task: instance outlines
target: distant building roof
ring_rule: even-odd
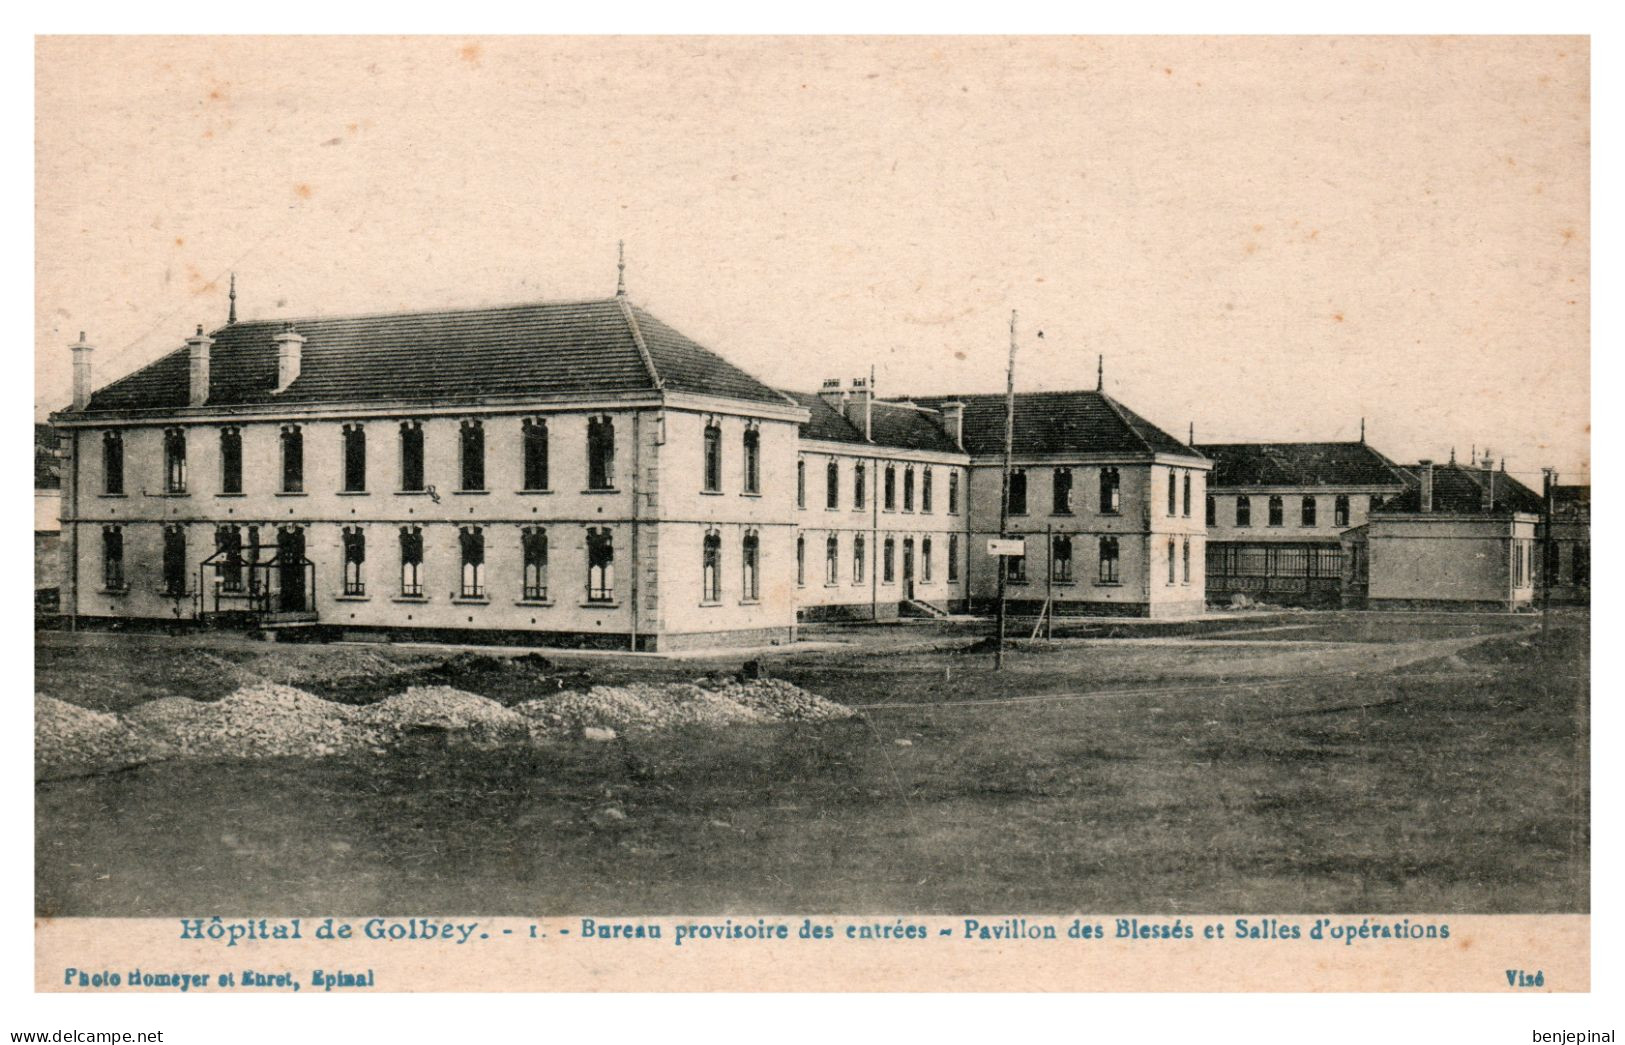
[[[1509,511],[1537,513],[1544,511],[1541,496],[1505,472],[1450,464],[1435,464],[1433,468],[1432,511],[1449,514],[1491,514]],[[1391,496],[1372,506],[1371,512],[1415,513],[1420,511],[1420,464],[1403,468],[1409,479],[1406,491]],[[1493,476],[1494,503],[1487,512],[1483,502],[1485,486],[1492,481]]]
[[[1589,517],[1590,486],[1577,484],[1565,485],[1558,484],[1552,487],[1554,515],[1561,517]]]
[[[35,423],[34,428],[34,447],[35,453],[34,486],[35,490],[55,490],[61,488],[61,463],[58,454],[58,434],[51,425]]]
[[[1216,462],[1208,488],[1269,486],[1298,487],[1392,486],[1399,489],[1405,481],[1392,462],[1364,442],[1306,442],[1302,443],[1256,443],[1200,444],[1196,448]]]
[[[209,406],[348,403],[390,400],[434,402],[498,395],[610,394],[664,389],[765,404],[788,405],[781,394],[639,308],[617,299],[294,320],[291,326],[304,337],[300,376],[282,394],[275,393],[277,358],[273,339],[290,321],[250,321],[223,326],[211,333]],[[188,405],[188,350],[182,348],[94,393],[88,411],[164,411]]]
[[[1104,453],[1140,454],[1161,453],[1203,460],[1202,455],[1100,391],[1019,392],[1015,398],[1013,453],[1021,455]],[[1004,444],[1006,396],[1002,394],[916,397],[907,401],[939,411],[943,404],[955,401],[965,403],[964,438],[966,452],[978,456],[1003,453]]]
[[[963,453],[941,427],[938,413],[878,399],[873,405],[870,423],[873,445],[892,448],[953,453]],[[801,437],[807,439],[868,445],[860,420],[855,423],[817,394],[785,391],[786,396],[809,411],[809,420],[801,426]]]

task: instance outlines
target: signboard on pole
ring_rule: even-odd
[[[1025,539],[1020,537],[1015,539],[988,539],[987,548],[989,556],[1002,556],[1025,557]]]

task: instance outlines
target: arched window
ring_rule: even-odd
[[[704,464],[703,473],[704,491],[713,493],[721,491],[722,453],[722,434],[719,422],[714,419],[709,419],[704,430]]]
[[[282,479],[282,492],[289,493],[303,492],[303,448],[302,429],[297,425],[290,424],[282,426],[281,433]]]
[[[475,419],[461,421],[460,432],[460,489],[466,491],[480,491],[485,489],[484,447],[483,423]]]
[[[485,562],[483,530],[479,526],[460,527],[459,538],[461,557],[461,598],[482,598],[486,597],[485,580]]]
[[[1174,538],[1170,537],[1167,541],[1167,584],[1172,585],[1176,582],[1176,551]]]
[[[860,510],[866,507],[867,488],[867,470],[865,462],[859,461],[854,464],[854,477],[853,500],[854,508]]]
[[[947,581],[952,582],[958,582],[959,572],[958,537],[951,533],[948,538],[947,555]]]
[[[1191,546],[1189,537],[1182,538],[1182,561],[1183,565],[1182,578],[1182,583],[1189,584],[1191,580]]]
[[[1170,469],[1168,480],[1167,513],[1171,518],[1177,514],[1177,473]]]
[[[796,489],[797,507],[803,510],[806,506],[806,463],[804,458],[798,458],[797,463]]]
[[[1052,474],[1052,514],[1069,515],[1073,513],[1072,499],[1073,479],[1073,474],[1070,468],[1055,468]]]
[[[886,464],[884,472],[883,510],[892,511],[896,510],[896,465]]]
[[[228,426],[220,430],[221,490],[222,494],[239,494],[243,492],[242,441],[240,430],[234,426]]]
[[[948,498],[948,513],[957,515],[959,511],[960,476],[958,470],[950,471],[949,477]]]
[[[594,490],[609,490],[614,488],[614,472],[615,438],[613,421],[607,414],[589,418],[587,447],[588,453],[588,488]]]
[[[1114,467],[1106,467],[1101,470],[1099,478],[1099,511],[1104,514],[1116,514],[1120,512],[1120,478],[1118,470]]]
[[[796,543],[796,576],[798,586],[805,586],[805,555],[806,547],[804,535],[798,535]]]
[[[548,539],[546,530],[540,527],[524,527],[521,532],[522,555],[523,559],[522,601],[543,602],[548,599]]]
[[[364,572],[365,552],[365,538],[363,530],[359,527],[346,527],[341,530],[343,553],[343,594],[347,596],[365,596]]]
[[[423,577],[423,541],[421,527],[409,526],[400,529],[401,593],[402,597],[419,598],[424,596]]]
[[[837,459],[831,458],[826,467],[826,508],[831,510],[838,509],[839,489],[839,467]]]
[[[164,433],[164,449],[165,471],[164,487],[166,493],[178,494],[186,491],[187,468],[186,437],[184,428],[167,428]]]
[[[1317,498],[1311,495],[1301,497],[1301,526],[1306,527],[1313,527],[1317,525]]]
[[[1235,508],[1235,527],[1244,528],[1250,527],[1251,523],[1250,496],[1240,495],[1236,497]]]
[[[342,437],[343,491],[355,493],[364,492],[366,488],[366,434],[364,426],[358,423],[353,423],[342,426]]]
[[[748,602],[758,601],[760,595],[760,578],[759,563],[760,545],[759,536],[756,531],[747,531],[742,538],[741,549],[742,582],[741,599]]]
[[[713,603],[720,601],[721,545],[721,535],[715,531],[709,531],[703,536],[702,553],[702,602]]]
[[[760,492],[760,432],[753,426],[745,431],[743,438],[743,455],[744,461],[743,492],[747,494],[756,494]]]
[[[122,434],[115,430],[108,430],[103,434],[103,493],[110,495],[122,495],[124,491],[124,458]]]
[[[1350,498],[1346,495],[1337,495],[1334,501],[1334,525],[1341,527],[1347,527],[1350,523]]]
[[[1073,565],[1072,540],[1069,535],[1061,534],[1055,536],[1052,542],[1051,561],[1051,579],[1058,583],[1070,583],[1074,580]]]
[[[825,584],[834,585],[838,583],[838,560],[839,552],[838,539],[835,534],[830,534],[826,541]]]
[[[1183,476],[1182,513],[1183,517],[1189,518],[1191,515],[1191,506],[1192,482],[1190,472],[1185,472]]]
[[[1023,515],[1027,513],[1027,475],[1024,469],[1015,469],[1010,472],[1008,492],[1008,510],[1010,515]]]
[[[852,580],[854,584],[862,583],[865,575],[866,551],[866,541],[862,533],[854,536],[852,566]]]
[[[912,465],[907,465],[904,470],[903,489],[903,511],[908,512],[914,511],[915,482],[915,471]]]
[[[921,504],[922,512],[933,513],[933,469],[927,466],[922,469]]]
[[[1120,583],[1119,561],[1119,543],[1116,537],[1102,537],[1099,543],[1099,582],[1103,584],[1115,584]]]
[[[409,420],[400,424],[400,447],[401,491],[406,492],[422,492],[425,488],[424,435],[421,422]]]
[[[1284,522],[1284,506],[1282,497],[1278,495],[1271,495],[1268,499],[1267,505],[1268,517],[1268,525],[1272,527],[1282,526]]]
[[[891,537],[886,537],[883,544],[882,582],[889,584],[894,582],[895,576],[895,540]]]
[[[607,528],[589,528],[586,535],[588,567],[588,601],[606,603],[614,601],[615,577],[613,540],[611,529]]]
[[[522,421],[522,477],[523,489],[527,491],[543,491],[549,489],[549,435],[547,421],[543,418],[527,418]]]
[[[928,536],[922,539],[921,548],[921,580],[928,583],[932,581],[932,539]]]

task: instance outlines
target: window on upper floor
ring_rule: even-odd
[[[550,489],[549,458],[549,433],[546,418],[525,418],[521,425],[522,445],[522,477],[523,489],[527,491],[544,491]]]
[[[715,419],[707,421],[704,432],[703,491],[712,493],[721,492],[722,458],[722,433],[720,425]]]
[[[1183,490],[1182,501],[1182,516],[1188,519],[1191,515],[1192,489],[1192,478],[1189,472],[1183,473],[1182,486]]]
[[[1282,497],[1278,495],[1271,495],[1267,500],[1268,525],[1272,527],[1282,526],[1284,522],[1284,505]]]
[[[743,493],[748,494],[759,494],[761,489],[760,460],[760,431],[751,426],[743,434]]]
[[[614,488],[615,431],[613,421],[607,414],[589,418],[587,444],[588,466],[588,490],[609,490]]]
[[[421,421],[403,421],[400,426],[400,458],[401,478],[400,489],[404,492],[419,492],[425,490],[424,434]]]
[[[915,471],[912,464],[904,467],[903,488],[903,511],[908,512],[914,511],[915,487]]]
[[[239,494],[243,492],[242,439],[240,430],[233,425],[220,429],[221,494]]]
[[[1120,477],[1118,469],[1114,467],[1106,467],[1101,470],[1099,476],[1099,511],[1103,514],[1116,514],[1120,512]]]
[[[933,502],[933,469],[927,466],[922,469],[921,486],[921,511],[925,513],[932,513],[934,509]]]
[[[885,511],[896,511],[896,469],[894,465],[888,463],[884,469],[882,506]]]
[[[342,429],[343,475],[343,491],[348,492],[364,492],[366,488],[366,435],[364,426],[358,423],[344,425]]]
[[[1300,524],[1304,527],[1315,527],[1317,523],[1317,499],[1313,496],[1303,496],[1301,500],[1300,515]]]
[[[1337,495],[1334,501],[1334,525],[1341,527],[1346,527],[1350,525],[1350,498],[1346,495]]]
[[[485,445],[483,424],[480,420],[469,419],[461,421],[459,442],[461,491],[483,491],[485,487]]]
[[[949,472],[948,501],[948,512],[955,515],[959,514],[960,488],[960,474],[957,469]]]
[[[1012,515],[1023,515],[1027,513],[1027,475],[1025,469],[1015,469],[1010,472],[1008,480],[1008,513]]]
[[[122,433],[116,430],[110,430],[103,433],[103,493],[111,495],[124,495],[124,455]]]
[[[1062,515],[1069,515],[1073,513],[1072,495],[1073,491],[1073,474],[1071,468],[1055,468],[1052,474],[1052,513]]]
[[[840,479],[838,461],[832,457],[826,465],[826,508],[832,510],[837,509],[839,500],[839,483]]]
[[[1205,499],[1205,526],[1212,527],[1216,526],[1216,499],[1211,495],[1207,495]]]
[[[855,510],[861,510],[866,507],[867,499],[867,467],[865,462],[859,461],[854,464],[853,505]]]
[[[176,494],[185,493],[187,486],[187,447],[186,434],[184,428],[167,428],[164,433],[164,489],[166,493]]]
[[[797,461],[796,484],[797,507],[802,509],[806,508],[806,464],[805,459],[799,457]]]
[[[1177,513],[1177,473],[1170,469],[1168,476],[1167,501],[1167,513],[1169,517],[1174,517]]]
[[[1251,523],[1250,497],[1246,495],[1240,495],[1236,497],[1234,517],[1236,527],[1241,528],[1250,527]]]
[[[303,492],[303,477],[304,479],[302,429],[297,425],[284,425],[281,430],[282,492],[289,493]]]

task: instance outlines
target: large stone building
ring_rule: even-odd
[[[879,618],[989,605],[998,582],[984,539],[998,534],[1004,397],[877,401],[867,381],[806,395],[776,391],[629,303],[622,290],[608,300],[273,322],[236,322],[189,338],[185,347],[99,390],[91,384],[91,345],[74,344],[74,406],[54,417],[66,440],[64,613],[79,623],[169,620],[327,626],[348,631],[669,650],[704,645],[778,643],[792,638],[798,615]],[[1009,580],[1019,607],[1051,599],[1068,610],[1164,616],[1201,610],[1202,578],[1204,459],[1099,391],[1018,396],[1010,532],[1026,537],[1028,556],[1011,561]]]
[[[1354,442],[1202,444],[1197,448],[1214,462],[1206,508],[1208,559],[1206,576],[1208,599],[1221,604],[1242,598],[1280,604],[1334,606],[1342,602],[1344,558],[1339,536],[1346,530],[1365,525],[1372,503],[1405,491],[1405,476],[1395,465],[1363,440]]]

